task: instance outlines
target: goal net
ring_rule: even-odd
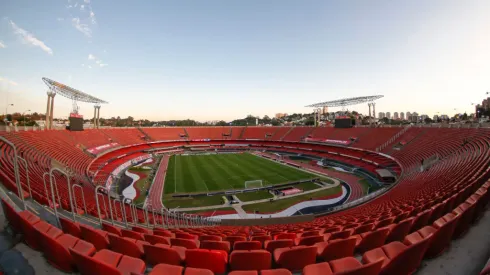
[[[246,189],[255,188],[263,187],[262,180],[252,180],[248,181],[245,181],[245,185],[244,183]]]

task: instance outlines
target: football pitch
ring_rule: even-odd
[[[166,174],[164,188],[165,195],[176,193],[189,193],[241,189],[245,189],[245,181],[262,180],[262,186],[278,184],[293,181],[316,178],[318,176],[247,153],[230,153],[228,154],[190,155],[175,155],[171,157]]]

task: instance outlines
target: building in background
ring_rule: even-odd
[[[412,116],[411,112],[406,112],[406,119],[409,121],[411,121],[411,116]]]
[[[410,121],[415,122],[417,122],[419,119],[419,114],[417,112],[413,112],[411,115],[411,117]]]
[[[383,119],[385,117],[385,113],[383,112],[379,112],[378,117],[378,119]]]
[[[324,115],[328,114],[328,107],[326,106],[325,105],[322,109],[322,114]]]
[[[391,119],[391,113],[390,112],[386,112],[386,113],[385,117],[389,119]]]
[[[434,115],[433,117],[433,121],[436,122],[439,120],[439,116],[438,115]]]
[[[401,120],[405,120],[405,113],[403,112],[400,113],[400,118]]]
[[[287,113],[276,113],[275,116],[275,118],[279,119],[280,118],[287,116]]]
[[[399,118],[399,113],[398,112],[394,112],[393,120],[394,118],[394,120],[398,120]]]

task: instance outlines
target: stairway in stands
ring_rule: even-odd
[[[293,126],[291,127],[290,128],[280,139],[280,141],[283,141],[286,136],[296,127]]]
[[[184,131],[187,138],[188,139],[190,139],[190,137],[186,129],[187,128],[183,128]]]
[[[141,127],[137,127],[138,130],[145,136],[145,140],[148,141],[154,141],[146,132],[145,133]]]
[[[243,127],[241,133],[240,131],[239,139],[242,139],[245,131],[247,127]]]

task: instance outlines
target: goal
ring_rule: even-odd
[[[244,185],[246,189],[254,188],[258,188],[263,187],[262,180],[252,180],[248,181],[245,181]]]

